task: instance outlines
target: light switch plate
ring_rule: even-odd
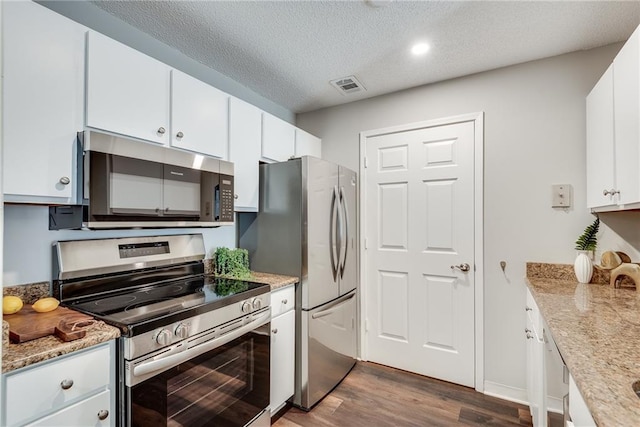
[[[572,203],[572,186],[569,184],[557,184],[552,186],[552,208],[567,208],[571,207]]]

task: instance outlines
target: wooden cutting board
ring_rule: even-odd
[[[69,341],[81,338],[85,336],[86,332],[82,327],[83,323],[93,320],[93,317],[74,311],[64,307],[59,307],[52,311],[44,313],[40,313],[33,310],[32,306],[25,304],[23,308],[17,313],[9,315],[4,315],[4,319],[9,323],[10,327],[9,333],[10,341],[14,343],[20,343],[51,335],[55,335],[64,341]],[[73,325],[78,325],[74,329]]]

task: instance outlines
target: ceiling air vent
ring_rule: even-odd
[[[349,76],[330,81],[330,84],[336,88],[340,93],[344,95],[361,91],[365,91],[367,89],[353,76]]]

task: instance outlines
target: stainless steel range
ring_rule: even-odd
[[[54,247],[54,294],[66,306],[89,314],[119,328],[123,334],[118,343],[118,398],[122,412],[118,422],[123,426],[245,426],[260,427],[269,425],[270,305],[269,286],[245,281],[217,278],[205,275],[202,261],[205,255],[202,234],[145,237],[57,242]]]

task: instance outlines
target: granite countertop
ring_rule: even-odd
[[[62,341],[54,336],[50,336],[37,339],[18,344],[8,343],[3,342],[2,367],[2,372],[5,373],[33,364],[77,351],[101,343],[117,338],[121,335],[119,329],[108,325],[101,321],[97,321],[94,324],[88,327],[86,336],[80,339],[67,342]],[[8,322],[3,320],[3,338],[5,329],[8,336]]]
[[[528,276],[527,283],[565,362],[595,421],[601,427],[637,424],[640,419],[640,400],[632,389],[632,383],[640,378],[640,292],[632,288],[615,289],[606,284],[579,284],[573,279],[542,278]]]
[[[251,281],[260,283],[269,284],[271,287],[271,291],[273,291],[285,287],[296,284],[299,278],[291,276],[279,275],[269,273],[257,272],[252,271],[252,276]]]

